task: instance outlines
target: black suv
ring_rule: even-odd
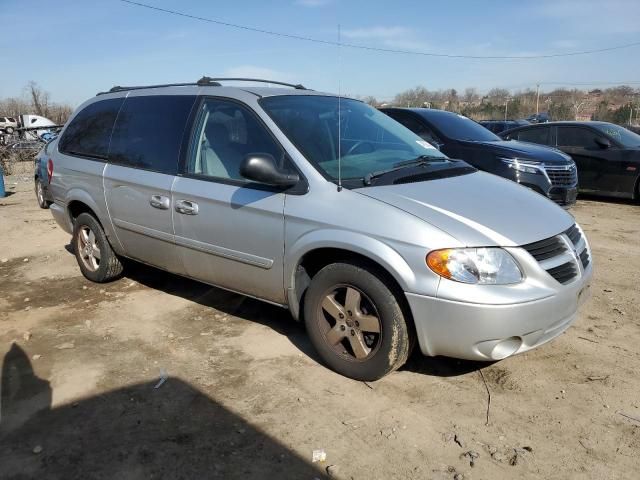
[[[528,126],[510,130],[502,133],[503,138],[523,142],[530,142],[555,147],[572,156],[577,166],[581,191],[634,199],[640,198],[640,136],[625,128],[611,123],[591,121],[592,122],[555,122]]]
[[[514,141],[505,141],[476,122],[459,114],[441,110],[418,108],[383,108],[382,111],[439,149],[449,157],[461,159],[479,169],[513,180],[542,194],[561,205],[567,207],[575,203],[577,192],[577,178],[576,166],[569,156],[555,149]]]
[[[492,132],[498,134],[504,131],[522,126],[528,125],[531,123],[526,120],[482,120],[478,122],[486,128]]]

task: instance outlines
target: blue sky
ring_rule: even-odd
[[[0,27],[6,44],[0,51],[0,97],[20,96],[27,81],[34,80],[51,93],[52,100],[77,104],[99,91],[118,85],[195,81],[201,76],[258,76],[304,84],[312,88],[336,92],[340,77],[343,94],[372,95],[384,100],[405,89],[421,85],[431,89],[476,87],[482,91],[492,87],[535,88],[536,82],[601,82],[640,81],[639,47],[578,57],[532,60],[493,60],[447,59],[341,49],[339,63],[337,47],[297,41],[205,23],[128,5],[116,0],[0,0]],[[437,1],[291,0],[264,1],[146,0],[148,4],[233,23],[334,41],[340,24],[344,42],[396,49],[474,55],[529,55],[594,49],[640,41],[640,2],[636,0],[542,0],[521,2],[489,1]],[[13,39],[15,48],[7,48],[5,39]]]

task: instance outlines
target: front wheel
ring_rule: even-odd
[[[346,263],[335,263],[325,267],[314,276],[305,296],[304,314],[308,335],[323,361],[336,372],[354,379],[367,381],[376,380],[398,368],[406,362],[411,350],[411,333],[398,299],[373,270],[361,265]]]
[[[90,213],[82,213],[75,220],[73,236],[73,241],[74,252],[79,266],[84,276],[88,279],[95,282],[102,283],[110,281],[119,277],[123,270],[122,264],[110,245],[100,224]]]

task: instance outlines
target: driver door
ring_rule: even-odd
[[[172,199],[176,243],[188,276],[218,286],[278,303],[285,303],[283,274],[284,230],[284,208],[285,194],[281,190],[250,182],[242,177],[239,172],[241,162],[248,153],[266,153],[284,161],[284,152],[255,114],[242,104],[229,100],[206,98],[201,102],[189,154],[182,173],[173,184]]]

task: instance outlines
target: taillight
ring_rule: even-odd
[[[48,181],[50,184],[53,174],[53,163],[52,159],[48,159],[47,166],[47,171]]]

